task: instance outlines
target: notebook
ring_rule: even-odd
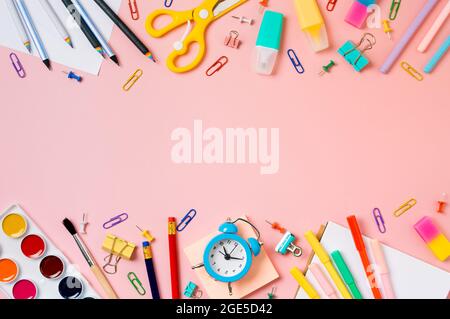
[[[208,275],[204,267],[198,268],[194,270],[198,277],[206,293],[210,298],[217,299],[240,299],[262,287],[279,277],[279,275],[262,246],[260,255],[253,258],[253,262],[248,274],[238,282],[232,283],[233,295],[229,297],[227,283],[216,281]],[[203,254],[207,244],[213,237],[219,234],[219,232],[215,232],[206,236],[184,249],[184,251],[189,261],[191,266],[197,265],[203,262]],[[239,230],[238,234],[244,238],[255,237],[257,236],[251,227],[245,223],[239,222],[237,225]]]
[[[66,9],[61,0],[49,0],[56,13],[65,26],[71,38],[74,45],[73,49],[64,42],[40,4],[38,0],[25,0],[28,9],[45,47],[51,61],[64,65],[69,68],[78,70],[95,75],[98,75],[103,59],[100,54],[95,51],[87,40]],[[0,45],[24,53],[28,53],[26,49],[17,36],[16,28],[10,16],[5,0],[0,0]],[[81,3],[97,26],[106,40],[109,40],[112,34],[113,27],[113,23],[92,0],[81,0]],[[114,11],[118,12],[122,1],[120,0],[105,0]],[[33,45],[32,51],[35,56],[38,56],[37,51]]]
[[[444,270],[438,268],[390,247],[386,245],[382,245],[386,261],[390,271],[390,277],[395,294],[398,299],[445,299],[449,293],[450,289],[450,273]],[[362,266],[359,255],[355,248],[351,233],[349,229],[329,221],[320,241],[329,254],[335,250],[339,250],[347,264],[364,299],[374,299]],[[322,298],[327,298],[309,271],[305,275],[311,283],[316,289]],[[303,289],[298,289],[296,296],[297,299],[309,299]],[[319,264],[323,271],[328,277],[331,283],[331,279],[318,258],[314,256],[311,262]],[[374,261],[370,251],[369,238],[364,236],[365,243],[367,248],[370,260]],[[378,283],[382,283],[380,279],[376,277]],[[381,291],[383,295],[382,287]]]

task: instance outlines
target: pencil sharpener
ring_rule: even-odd
[[[283,255],[285,255],[289,252],[293,254],[296,257],[300,257],[302,254],[302,249],[294,244],[295,238],[294,234],[293,236],[288,230],[277,245],[275,249],[275,251]]]

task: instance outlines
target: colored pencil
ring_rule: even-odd
[[[73,45],[70,36],[59,18],[50,4],[48,0],[40,0],[39,2],[53,24],[56,30],[60,35],[65,42],[70,46],[73,47]]]
[[[24,45],[31,54],[31,43],[21,19],[18,12],[15,3],[14,5],[14,0],[6,0],[6,4],[8,8],[10,15],[17,30],[20,40]]]
[[[169,245],[170,261],[171,281],[172,299],[180,299],[179,279],[178,268],[177,244],[176,237],[176,222],[174,217],[169,217],[168,222],[168,233]]]
[[[77,24],[83,33],[94,49],[98,52],[103,56],[103,50],[100,43],[88,26],[83,18],[73,4],[71,0],[62,0],[62,2]]]
[[[123,21],[108,5],[104,0],[94,0],[96,3],[104,12],[114,23],[128,38],[142,53],[154,62],[156,62],[154,56],[141,40],[135,35]]]
[[[23,0],[15,0],[16,6],[21,16],[29,35],[30,35],[31,39],[37,50],[41,59],[48,69],[51,69],[51,66],[49,58],[39,34],[36,28],[29,12]]]

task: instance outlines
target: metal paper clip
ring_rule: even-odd
[[[134,85],[142,76],[143,74],[143,70],[141,69],[137,69],[130,77],[122,87],[124,91],[129,91]]]
[[[373,211],[373,216],[377,225],[378,228],[381,233],[385,233],[386,232],[386,228],[385,224],[384,219],[379,208],[374,208]]]
[[[394,213],[393,213],[395,217],[399,217],[400,216],[413,207],[417,203],[416,199],[413,198],[403,204],[396,210],[395,209]]]
[[[137,0],[129,0],[129,7],[132,19],[134,20],[138,20],[140,18],[139,11],[136,1]]]
[[[16,72],[20,78],[24,78],[26,77],[26,73],[21,62],[18,57],[15,53],[11,53],[9,56],[13,66]]]
[[[179,232],[183,231],[194,218],[195,217],[197,213],[195,209],[191,209],[181,220],[179,224],[177,225],[176,230]]]
[[[238,49],[241,42],[238,38],[239,37],[239,33],[236,31],[234,30],[233,29],[225,39],[224,44],[229,47],[233,48]]]
[[[123,222],[128,219],[128,215],[127,213],[123,213],[121,214],[116,216],[111,218],[111,219],[104,223],[103,226],[104,229],[109,229]]]
[[[393,0],[391,4],[389,18],[391,21],[395,20],[398,14],[399,9],[401,4],[401,0]]]
[[[419,81],[421,81],[424,79],[423,75],[408,63],[404,61],[400,63],[402,64],[401,65],[402,69],[406,71],[409,74],[415,79]]]
[[[228,63],[228,59],[226,56],[222,56],[206,71],[206,75],[209,76],[211,76],[217,72],[225,65]]]
[[[165,0],[164,4],[166,8],[167,6],[167,8],[171,7],[171,6],[173,2],[173,0]]]
[[[292,49],[288,49],[287,52],[287,54],[293,65],[298,74],[303,74],[305,70],[304,69],[301,63],[294,50]]]
[[[337,1],[338,0],[329,0],[327,4],[326,8],[329,12],[333,11],[336,5]]]
[[[142,296],[146,294],[146,291],[141,282],[137,276],[134,272],[129,272],[127,276],[128,279],[132,285],[138,293],[138,294]]]

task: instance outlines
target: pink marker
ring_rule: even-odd
[[[315,263],[312,263],[309,267],[309,269],[312,273],[316,280],[327,296],[331,299],[338,299],[338,297],[336,291],[322,271],[319,265]]]
[[[385,299],[396,299],[395,295],[390,279],[389,274],[389,270],[386,263],[384,254],[381,246],[379,240],[371,240],[370,243],[372,252],[374,257],[375,263],[378,267],[377,269],[379,272],[382,283],[384,289]]]

